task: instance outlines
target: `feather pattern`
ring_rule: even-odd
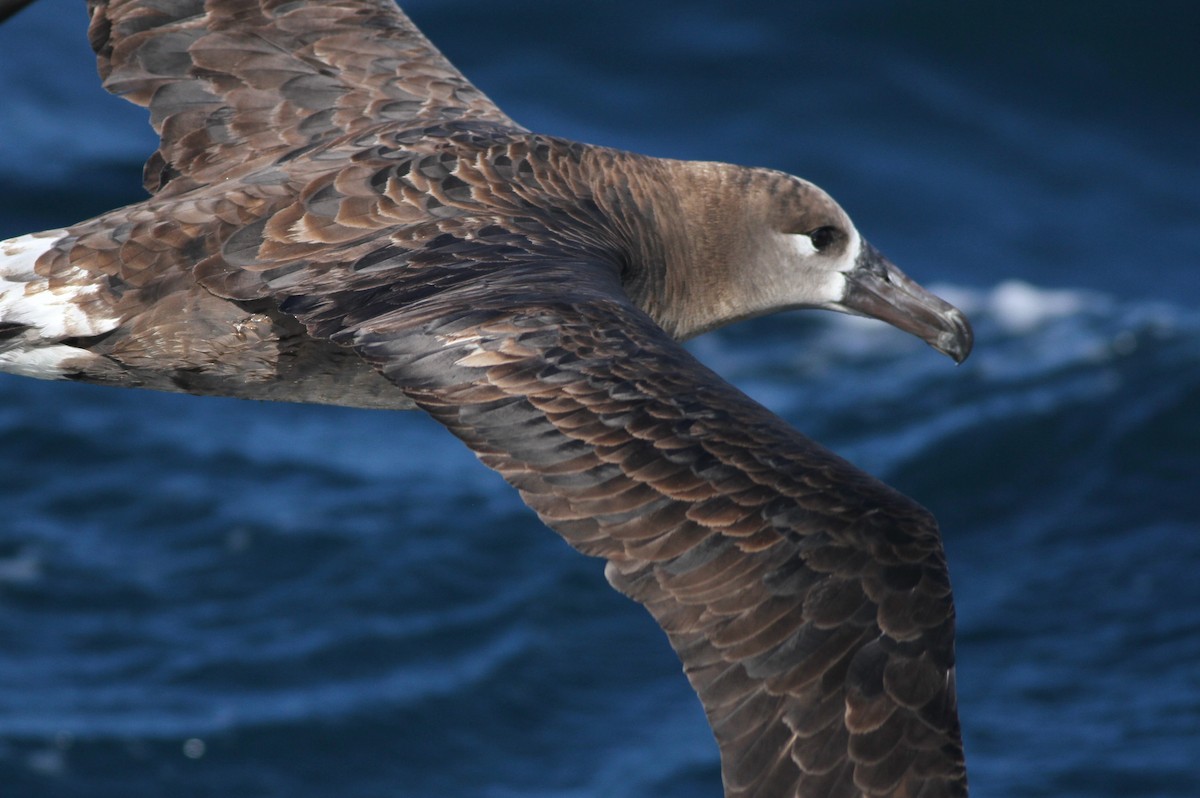
[[[174,181],[176,192],[208,184],[253,153],[253,169],[262,163],[377,124],[408,124],[416,120],[484,119],[517,127],[457,71],[390,0],[345,0],[305,3],[270,0],[252,4],[238,0],[174,0],[165,3],[140,0],[90,0],[90,35],[105,89],[147,108],[163,144],[147,164],[144,177],[147,190],[155,193]]]
[[[817,187],[779,172],[655,159],[530,133],[511,121],[452,67],[389,0],[91,0],[91,35],[106,88],[147,107],[162,144],[145,169],[149,200],[49,234],[11,241],[13,286],[0,305],[18,308],[0,326],[0,347],[41,346],[55,353],[54,367],[72,379],[198,393],[425,410],[511,483],[544,522],[584,554],[605,558],[609,583],[646,607],[665,630],[704,706],[719,745],[727,797],[964,796],[966,778],[955,699],[952,595],[937,526],[926,510],[811,441],[696,361],[677,340],[759,312],[802,305],[835,305],[843,270],[813,275],[786,258],[805,257],[846,265],[868,252],[842,210]],[[73,326],[31,321],[68,302]],[[819,253],[813,229],[833,244]]]

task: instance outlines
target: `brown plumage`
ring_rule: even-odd
[[[162,144],[146,165],[148,200],[59,231],[2,242],[0,269],[21,290],[0,295],[0,363],[18,373],[198,393],[425,410],[505,477],[547,524],[583,553],[605,558],[612,586],[645,605],[666,631],[703,703],[720,748],[726,796],[963,796],[966,782],[955,701],[952,598],[937,526],[927,511],[802,436],[696,361],[676,341],[735,320],[790,307],[818,306],[879,316],[960,360],[970,349],[970,329],[960,314],[910,281],[865,242],[836,203],[810,183],[769,170],[662,160],[536,135],[512,122],[445,60],[389,0],[93,0],[90,34],[106,89],[147,107]]]

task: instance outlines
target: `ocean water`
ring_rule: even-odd
[[[515,2],[424,0],[406,6],[434,41],[512,116],[534,129],[659,155],[764,164],[810,177],[843,202],[867,236],[904,269],[968,311],[976,325],[977,351],[960,367],[884,325],[819,313],[785,314],[709,335],[692,344],[698,356],[798,427],[923,502],[941,519],[959,611],[959,700],[974,796],[1200,796],[1200,81],[1200,14],[1193,4],[880,2]],[[447,433],[421,415],[238,402],[50,383],[0,376],[0,796],[646,797],[720,795],[717,749],[666,641],[642,609],[607,588],[600,563],[573,553]],[[41,0],[0,29],[0,238],[68,223],[140,197],[140,163],[154,144],[141,110],[104,95],[94,77],[82,0]]]

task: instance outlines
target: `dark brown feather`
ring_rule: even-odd
[[[395,309],[351,329],[353,346],[516,484],[540,516],[583,550],[609,558],[612,584],[647,605],[671,635],[707,710],[722,748],[728,795],[805,795],[805,780],[843,774],[834,793],[964,795],[960,746],[951,690],[953,609],[942,579],[923,580],[922,572],[944,573],[935,525],[922,509],[811,443],[704,369],[630,305],[610,298],[562,302],[562,294],[605,297],[617,276],[607,263],[576,264],[560,285],[543,277],[532,292],[520,268],[492,273],[486,247],[476,254],[460,249],[461,267],[491,273],[487,295],[475,293],[472,282],[420,302],[410,315],[399,295]],[[752,554],[735,549],[746,518],[774,543]],[[663,492],[651,478],[659,469],[688,477],[688,492]],[[520,402],[502,404],[463,400],[481,385]],[[900,701],[884,685],[888,670],[906,687],[910,672],[917,682]],[[773,490],[743,490],[736,502],[720,489],[768,481]],[[470,305],[481,319],[463,336],[459,308]],[[553,385],[552,414],[529,401]],[[590,452],[619,469],[583,470]],[[663,439],[684,456],[675,460],[657,445]],[[525,350],[494,362],[482,353]],[[595,446],[593,428],[607,430],[604,447]],[[674,375],[668,390],[656,377],[658,369]],[[562,462],[572,462],[572,480],[561,481]],[[921,571],[899,570],[890,563],[917,563]],[[894,639],[881,624],[901,629]]]
[[[924,509],[810,441],[697,362],[671,337],[706,329],[706,320],[685,318],[689,297],[731,279],[726,261],[692,262],[681,219],[720,198],[687,182],[699,173],[741,196],[797,204],[777,172],[682,170],[666,162],[531,134],[515,125],[459,74],[388,0],[292,3],[261,0],[92,0],[91,34],[107,89],[148,107],[163,142],[145,169],[152,200],[76,225],[36,266],[49,285],[91,279],[85,311],[121,320],[117,329],[86,344],[95,357],[77,378],[191,392],[425,409],[513,484],[541,518],[581,552],[606,558],[609,582],[648,609],[666,631],[704,706],[720,747],[727,795],[761,798],[848,796],[964,796],[966,783],[954,692],[953,605],[937,525]],[[721,234],[735,247],[751,244],[732,223]]]
[[[318,144],[385,122],[403,126],[453,119],[484,120],[520,129],[454,68],[390,0],[345,0],[307,3],[231,0],[180,0],[152,3],[137,0],[89,0],[91,40],[106,89],[150,109],[152,123],[161,135],[161,147],[146,165],[145,186],[153,193],[174,182],[176,191],[207,185],[246,161],[249,152],[259,164],[293,156]]]

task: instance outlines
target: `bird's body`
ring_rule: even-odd
[[[606,558],[609,582],[647,607],[670,636],[717,734],[727,796],[964,795],[966,787],[954,694],[953,607],[937,526],[925,510],[811,442],[694,360],[677,341],[747,317],[795,307],[822,307],[881,317],[961,361],[970,349],[970,329],[959,313],[909,280],[865,241],[839,206],[812,183],[771,170],[659,159],[533,134],[511,120],[459,74],[388,0],[334,0],[284,4],[263,0],[94,0],[91,34],[107,89],[147,106],[163,143],[145,168],[150,199],[71,226],[0,242],[0,367],[29,376],[252,398],[427,411],[511,482],[543,520],[582,552]]]

